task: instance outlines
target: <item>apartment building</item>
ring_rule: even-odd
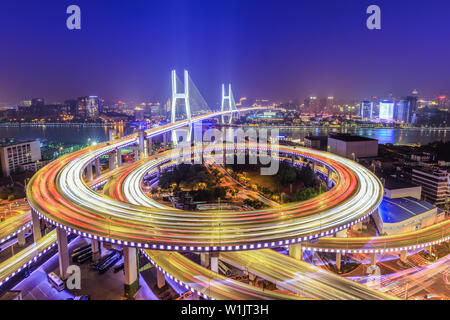
[[[26,142],[12,143],[0,145],[0,159],[2,170],[3,176],[9,176],[21,168],[21,166],[41,160],[40,141],[26,141]]]

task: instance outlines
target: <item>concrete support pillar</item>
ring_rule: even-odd
[[[294,165],[295,165],[295,155],[292,154],[291,157],[291,164]]]
[[[161,168],[159,165],[157,168],[157,177],[159,180],[161,173]]]
[[[98,240],[91,240],[92,257],[92,261],[95,263],[97,263],[99,260],[101,256],[101,242]]]
[[[87,177],[87,181],[89,182],[93,180],[93,172],[92,163],[89,163],[86,168]]]
[[[341,271],[341,266],[342,254],[339,250],[339,252],[336,252],[336,267],[338,271]]]
[[[401,250],[400,255],[400,261],[404,263],[407,263],[407,250]]]
[[[137,252],[136,248],[132,247],[127,247],[123,246],[124,265],[125,283],[124,285],[125,297],[132,299],[135,295],[139,289],[138,266],[138,259]]]
[[[147,146],[149,147],[147,148],[148,156],[154,155],[153,154],[153,145],[152,138],[149,138],[148,141]]]
[[[96,172],[97,178],[100,177],[101,173],[100,160],[100,158],[97,158],[95,162]]]
[[[26,243],[25,236],[25,230],[23,231],[21,231],[17,234],[18,244],[20,247],[24,247]]]
[[[112,152],[110,153],[109,154],[109,168],[110,170],[114,170],[116,168],[116,164],[117,158],[116,152]]]
[[[211,253],[211,257],[210,262],[211,271],[216,272],[214,273],[219,273],[218,262],[219,264],[219,253]]]
[[[34,242],[36,242],[42,238],[41,230],[40,225],[40,220],[38,214],[36,213],[32,210],[31,212],[32,214],[33,232]]]
[[[200,253],[201,266],[206,267],[204,268],[209,268],[210,264],[210,254],[208,253]]]
[[[370,253],[370,264],[371,266],[375,266],[376,264],[376,253]]]
[[[167,147],[167,135],[165,132],[163,135],[163,150],[166,151]]]
[[[140,148],[139,146],[135,146],[134,149],[134,155],[135,153],[134,162],[135,162],[139,160],[140,160],[143,155],[143,153],[141,153]]]
[[[69,258],[68,243],[67,235],[66,231],[62,228],[57,227],[56,229],[57,235],[58,251],[59,267],[60,277],[64,280],[68,279],[67,269],[69,266],[69,262],[70,262]]]
[[[138,134],[139,138],[138,147],[139,153],[138,151],[139,155],[138,159],[142,159],[145,158],[144,149],[145,151],[145,136],[144,138],[145,132],[142,130],[140,130]]]
[[[303,254],[302,247],[301,243],[297,243],[299,244],[295,244],[289,245],[289,256],[297,260],[303,261]]]
[[[163,272],[158,269],[157,270],[157,285],[158,289],[160,289],[164,287],[166,282],[165,281],[165,277],[163,273]]]
[[[121,167],[122,165],[122,156],[120,148],[119,150],[118,148],[116,152],[117,154],[117,167]]]
[[[316,164],[313,160],[312,165],[312,169],[315,173]]]

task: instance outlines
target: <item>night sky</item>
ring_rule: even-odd
[[[20,100],[43,96],[49,103],[86,95],[98,95],[108,100],[167,100],[170,94],[170,70],[174,68],[178,70],[188,69],[196,85],[210,104],[219,102],[221,82],[231,82],[237,97],[244,96],[284,100],[315,95],[322,97],[333,95],[337,98],[361,98],[392,93],[397,96],[404,96],[416,88],[423,98],[450,92],[450,1],[446,0],[339,0],[277,1],[249,0],[148,0],[144,1],[104,0],[1,0],[0,5],[0,103],[17,104]],[[72,4],[80,5],[82,13],[82,31],[69,31],[66,27],[66,8]],[[366,25],[366,8],[372,4],[380,5],[382,12],[382,30],[367,30]]]

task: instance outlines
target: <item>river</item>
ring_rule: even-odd
[[[448,141],[450,136],[449,130],[410,128],[405,129],[393,128],[383,128],[379,129],[369,128],[348,128],[344,129],[338,128],[304,127],[302,128],[280,128],[280,134],[295,139],[301,139],[310,134],[317,135],[326,135],[330,132],[334,131],[350,133],[376,139],[382,144],[386,143],[411,145],[420,143],[422,145],[438,140],[444,141]],[[18,141],[39,139],[51,143],[78,144],[86,144],[89,138],[93,141],[100,142],[108,140],[110,130],[107,126],[91,127],[74,126],[68,127],[35,126],[33,127],[0,127],[0,138],[13,138]],[[122,134],[127,135],[133,133],[133,128],[128,126],[118,127]]]

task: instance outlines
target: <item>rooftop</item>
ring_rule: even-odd
[[[425,167],[421,166],[423,167],[415,167],[413,168],[413,172],[416,171],[427,173],[433,175],[442,176],[446,176],[448,173],[448,171],[438,167]]]
[[[388,176],[383,178],[385,178],[385,189],[393,190],[394,189],[400,189],[417,187],[418,186],[408,181],[395,178]]]
[[[384,223],[397,223],[411,218],[428,212],[437,208],[431,204],[425,201],[420,200],[410,197],[406,197],[404,198],[390,199],[384,198],[380,205],[378,209],[380,216]]]
[[[313,141],[323,141],[328,139],[328,136],[307,136],[303,139],[307,139]]]
[[[368,141],[378,141],[378,140],[365,137],[352,135],[348,134],[344,134],[338,133],[340,134],[330,134],[329,137],[335,139],[347,142],[351,142]]]
[[[5,142],[1,143],[0,141],[0,148],[5,147],[13,146],[15,145],[19,145],[27,143],[31,143],[39,140],[24,140],[26,141],[21,141]]]

